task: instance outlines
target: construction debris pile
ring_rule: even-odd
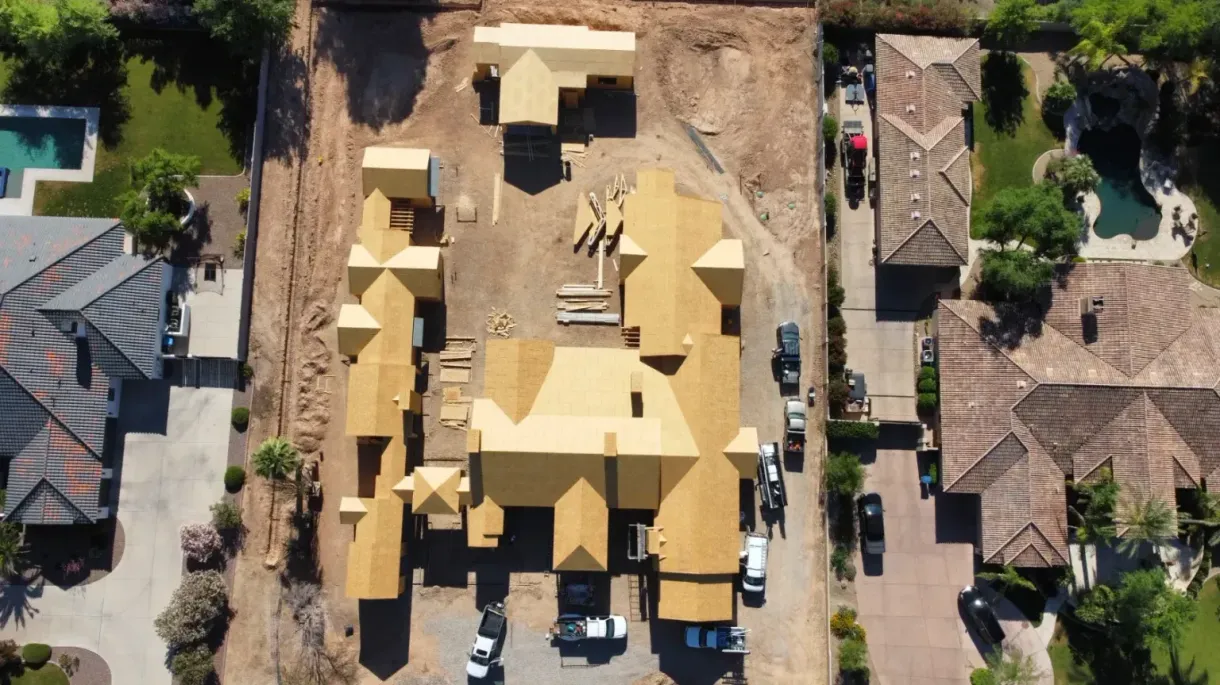
[[[487,324],[486,331],[491,334],[504,338],[510,337],[512,331],[516,326],[515,319],[505,311],[499,311],[493,308],[491,312],[487,317]]]
[[[441,383],[466,383],[470,381],[473,356],[477,345],[473,336],[453,336],[446,338],[445,348],[439,353],[439,363],[441,367],[440,379]],[[440,415],[440,421],[443,426],[455,429],[466,429],[469,416],[470,405],[472,400],[469,396],[462,395],[460,388],[449,386],[442,389],[443,399]]]
[[[591,250],[596,246],[598,258],[598,268],[597,279],[595,285],[577,284],[566,284],[555,292],[558,297],[556,319],[562,324],[582,323],[619,325],[622,317],[617,313],[606,313],[611,292],[604,287],[604,265],[608,242],[617,238],[623,228],[623,203],[630,191],[624,175],[620,174],[605,188],[604,205],[598,198],[597,194],[593,192],[578,197],[572,244],[579,246],[583,242]]]

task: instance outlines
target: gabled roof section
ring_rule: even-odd
[[[608,508],[605,500],[586,479],[580,478],[555,504],[553,559],[553,567],[558,570],[579,571],[604,571],[608,569]]]
[[[0,295],[4,294],[120,224],[117,219],[99,219],[5,216],[0,218]]]
[[[929,219],[918,228],[883,261],[894,264],[929,265],[933,264],[950,266],[963,265],[967,262],[949,241],[933,220]]]

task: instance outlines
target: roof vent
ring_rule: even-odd
[[[906,73],[906,79],[910,79],[914,78],[915,74],[915,70],[907,70]]]
[[[919,211],[913,211],[911,214],[911,219],[916,220],[918,220],[921,216],[921,215]]]
[[[915,160],[919,160],[921,155],[919,151],[914,151],[910,153],[910,159],[914,161]]]
[[[915,113],[916,109],[916,105],[913,103],[907,105],[906,110],[907,114],[911,114]]]
[[[911,201],[913,202],[917,202],[921,199],[919,193],[912,193],[911,196]]]
[[[920,174],[919,170],[915,169],[911,169],[910,172],[910,177],[913,178],[919,178]]]
[[[1025,380],[1018,380],[1016,384],[1018,389],[1024,389],[1028,386]]]
[[[28,259],[29,262],[35,262],[36,260],[36,256],[35,254],[31,254]]]

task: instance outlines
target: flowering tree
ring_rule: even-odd
[[[223,540],[214,526],[210,524],[186,524],[180,530],[180,537],[183,553],[190,561],[202,563],[206,562],[221,550],[223,544]]]
[[[184,577],[181,584],[175,591],[168,605],[154,621],[155,630],[171,649],[176,649],[204,639],[227,617],[228,609],[227,587],[221,574],[214,570],[187,573]]]

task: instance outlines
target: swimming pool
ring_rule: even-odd
[[[41,169],[74,170],[82,168],[86,137],[86,120],[81,118],[2,116],[0,120],[0,166],[9,167],[10,171],[6,197],[10,198],[21,197],[24,171],[28,169]]]
[[[1157,236],[1161,219],[1158,207],[1141,182],[1139,175],[1139,165],[1141,142],[1135,130],[1125,125],[1118,125],[1107,131],[1091,128],[1082,132],[1077,147],[1078,151],[1090,157],[1101,179],[1096,191],[1101,203],[1101,212],[1093,228],[1094,233],[1100,238],[1113,238],[1119,235],[1129,235],[1136,240],[1149,240]]]

